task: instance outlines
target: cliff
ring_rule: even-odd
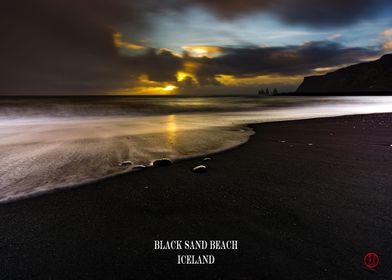
[[[379,92],[392,91],[392,54],[388,54],[375,61],[362,63],[343,68],[336,71],[319,76],[313,76],[305,77],[303,82],[296,91],[299,93],[319,93],[338,92],[342,93],[349,92]]]

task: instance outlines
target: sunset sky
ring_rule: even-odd
[[[57,0],[16,1],[5,0],[0,11],[0,29],[2,37],[0,48],[1,69],[0,94],[166,94],[251,94],[261,87],[276,87],[281,91],[294,91],[305,76],[325,73],[346,65],[377,58],[392,51],[392,0],[243,0],[239,1],[221,0],[81,0],[77,1]]]

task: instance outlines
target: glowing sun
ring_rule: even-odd
[[[171,85],[169,85],[165,87],[162,89],[165,91],[171,91],[177,88],[178,87]]]

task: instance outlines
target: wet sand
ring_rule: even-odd
[[[116,176],[90,185],[61,191],[0,206],[0,279],[390,279],[392,275],[392,146],[392,114],[367,115],[262,124],[252,126],[257,133],[244,146],[212,156],[212,161],[203,162],[201,158],[178,162],[171,166]],[[178,240],[238,240],[238,250],[214,251],[153,251],[154,240]],[[176,265],[178,254],[213,254],[216,260],[214,265]],[[379,266],[373,270],[366,269],[363,263],[364,255],[370,251],[376,252],[380,258]],[[191,169],[198,164],[207,164],[208,173],[194,174]]]

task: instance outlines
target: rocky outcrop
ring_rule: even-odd
[[[336,71],[319,76],[313,76],[305,77],[303,82],[297,90],[297,93],[334,93],[339,92],[344,93],[349,92],[353,93],[368,92],[379,92],[392,91],[392,54],[388,54],[375,61],[362,63],[343,68]]]

